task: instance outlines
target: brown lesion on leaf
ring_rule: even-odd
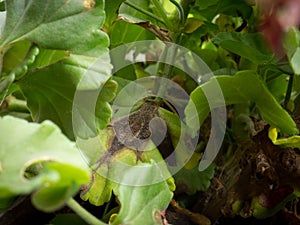
[[[107,129],[113,130],[113,134],[108,141],[107,151],[102,155],[98,161],[96,166],[96,170],[101,165],[106,164],[109,166],[111,162],[117,154],[121,152],[125,149],[129,149],[135,152],[137,159],[137,161],[142,160],[143,149],[151,139],[151,129],[150,124],[151,120],[158,116],[158,106],[156,102],[150,101],[145,100],[145,101],[138,110],[135,111],[126,116],[113,120]]]
[[[147,143],[151,135],[150,124],[151,120],[158,116],[158,106],[155,102],[149,101],[145,101],[139,109],[128,116],[123,117],[113,121],[113,127],[117,137],[120,138],[121,143],[130,148],[136,150],[143,150],[143,145]]]
[[[164,223],[163,222],[163,218],[160,211],[158,209],[154,209],[153,211],[153,215],[155,223],[156,224],[163,224],[161,223],[166,224]]]
[[[166,216],[165,214],[168,223],[170,224],[193,225],[210,225],[212,224],[209,218],[208,218],[202,214],[196,213],[189,210],[185,208],[181,208],[175,200],[173,199],[171,203],[166,211]]]
[[[83,6],[88,9],[92,9],[95,5],[96,4],[94,0],[86,0],[83,2]]]

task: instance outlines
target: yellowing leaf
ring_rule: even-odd
[[[268,134],[268,135],[270,139],[273,143],[276,142],[278,136],[278,132],[277,128],[271,126],[269,129]]]
[[[283,147],[299,148],[300,150],[300,136],[297,135],[286,138],[281,138],[277,139],[278,135],[278,130],[276,128],[272,127],[269,130],[268,135],[270,139],[273,143],[273,144],[282,146]]]
[[[195,166],[199,164],[200,158],[201,160],[202,155],[201,153],[197,153],[195,152],[187,163],[184,167],[185,169],[190,170],[188,169],[193,169]]]

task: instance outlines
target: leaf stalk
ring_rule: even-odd
[[[284,102],[284,106],[286,110],[288,105],[288,104],[290,100],[293,87],[294,78],[294,74],[290,74],[289,76],[289,80],[286,94]]]
[[[125,1],[124,4],[140,12],[141,13],[150,17],[165,25],[167,24],[163,21],[165,20],[163,20],[152,13],[145,10],[137,5],[134,4],[129,1]]]
[[[86,222],[91,225],[109,225],[99,220],[93,215],[91,214],[86,210],[77,202],[72,198],[70,198],[67,202],[68,207],[70,208],[77,214]]]
[[[157,0],[153,0],[153,3],[158,11],[159,14],[163,20],[165,25],[166,25],[167,29],[172,30],[173,26],[168,17],[167,16],[166,12],[159,1]]]

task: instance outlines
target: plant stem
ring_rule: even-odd
[[[77,214],[86,222],[91,225],[106,225],[108,224],[104,223],[96,218],[95,216],[91,214],[86,210],[77,202],[72,198],[70,198],[67,202],[68,207],[69,207]]]
[[[29,110],[27,106],[26,101],[18,99],[14,98],[16,97],[10,96],[8,98],[7,96],[8,109],[7,107],[8,111],[12,112],[29,113]]]
[[[181,6],[184,12],[184,14],[186,17],[189,13],[191,7],[195,2],[195,0],[181,0],[180,3]]]
[[[288,87],[287,90],[284,102],[284,106],[286,110],[287,108],[287,107],[289,100],[290,100],[293,87],[294,78],[294,74],[290,74],[289,77]]]
[[[147,11],[140,7],[135,4],[134,4],[129,1],[125,1],[124,4],[128,5],[129,7],[133,8],[138,11],[154,19],[163,24],[167,26],[165,22],[163,21],[165,20],[163,20],[152,13]]]
[[[177,47],[173,47],[171,44],[171,47],[168,47],[168,43],[165,43],[166,45],[162,55],[163,60],[162,61],[164,62],[160,62],[159,65],[157,73],[158,76],[168,79],[172,73],[174,63],[177,53]],[[162,82],[160,85],[158,92],[158,96],[164,96],[166,92],[168,87],[167,86],[168,84],[166,80],[162,80]],[[155,99],[157,100],[160,98],[158,97]]]
[[[0,54],[0,79],[2,76],[3,62],[3,57],[4,55],[1,51]]]
[[[173,28],[172,24],[166,14],[166,12],[159,1],[157,0],[153,0],[153,2],[155,6],[163,20],[165,25],[167,26],[167,29],[172,30],[174,30],[171,28]]]
[[[179,20],[181,25],[184,24],[186,19],[184,10],[181,5],[182,4],[180,4],[175,0],[170,0],[171,3],[176,6],[176,7],[178,11],[179,16]]]

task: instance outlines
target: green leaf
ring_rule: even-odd
[[[184,192],[187,194],[192,195],[196,193],[198,191],[205,191],[209,188],[210,184],[210,180],[214,177],[214,171],[215,167],[212,163],[208,168],[203,171],[199,172],[199,167],[198,165],[196,166],[192,169],[187,169],[183,168],[176,174],[174,176],[175,181],[178,193],[179,192]]]
[[[119,45],[142,40],[149,40],[154,39],[154,35],[147,30],[142,27],[132,24],[128,23],[124,21],[120,20],[121,21],[116,22],[113,29],[112,30],[110,35],[111,45],[113,47],[115,47]]]
[[[103,40],[106,38],[104,33],[99,30],[104,22],[104,5],[102,0],[81,0],[75,1],[59,0],[54,3],[50,0],[38,1],[40,0],[20,0],[18,1],[7,1],[6,4],[7,15],[5,27],[0,40],[0,49],[6,48],[16,42],[24,40],[30,40],[45,48],[65,50],[70,50],[76,54],[87,54],[92,55],[103,47]]]
[[[190,13],[193,14],[196,18],[200,18],[202,19],[203,17],[209,21],[212,21],[214,17],[221,13],[229,15],[239,17],[237,16],[241,16],[246,19],[251,17],[252,11],[253,11],[252,7],[247,4],[246,1],[224,0],[216,0],[208,1],[196,0],[195,5],[192,9]]]
[[[262,80],[252,71],[242,71],[233,76],[221,76],[215,77],[211,80],[195,89],[190,96],[195,105],[198,112],[198,116],[193,115],[193,112],[191,112],[192,102],[189,103],[185,110],[187,126],[196,129],[194,120],[198,118],[201,125],[208,114],[211,108],[215,108],[221,106],[223,104],[218,97],[210,96],[211,101],[208,103],[205,93],[210,93],[211,95],[214,89],[217,81],[222,91],[226,105],[237,104],[243,104],[249,102],[254,102],[264,120],[268,123],[280,129],[283,133],[292,134],[297,134],[298,132],[295,122],[290,116],[280,105],[266,87]]]
[[[75,100],[73,104],[73,128],[75,129],[76,135],[81,138],[93,137],[98,135],[99,131],[107,126],[110,121],[112,113],[112,110],[109,102],[115,97],[118,84],[114,81],[110,80],[96,90],[83,90],[77,91],[75,96]]]
[[[13,69],[10,73],[14,73],[16,77],[16,79],[20,79],[27,73],[28,69],[29,66],[35,61],[36,57],[39,53],[39,48],[35,45],[31,45],[26,54],[26,55],[22,61],[17,65]]]
[[[159,112],[159,116],[165,121],[168,128],[168,131],[170,134],[173,146],[177,146],[178,143],[180,138],[181,132],[181,127],[182,125],[180,119],[178,115],[169,111],[165,109],[160,107],[158,111]]]
[[[158,110],[159,116],[163,119],[166,124],[168,129],[168,133],[170,136],[172,143],[173,146],[175,147],[174,152],[176,157],[176,161],[177,167],[180,166],[186,166],[191,158],[193,154],[192,149],[196,149],[196,142],[188,138],[192,136],[191,133],[195,133],[193,131],[189,130],[187,126],[183,123],[177,114],[169,111],[160,107]]]
[[[11,86],[15,78],[15,74],[13,73],[8,76],[3,78],[4,79],[0,79],[0,105],[1,105],[7,94],[9,89]]]
[[[150,164],[144,163],[139,165],[147,169],[148,167],[148,172],[138,179],[136,179],[137,182],[135,186],[120,185],[115,192],[116,195],[121,204],[121,208],[119,214],[112,220],[112,225],[123,224],[134,225],[138,224],[151,225],[158,224],[162,224],[160,212],[166,209],[170,202],[173,196],[172,192],[169,189],[169,184],[165,181],[153,184],[154,178],[153,180],[154,174],[159,175],[161,172],[159,168]],[[127,179],[132,180],[132,176],[133,174],[129,172],[124,174],[123,179],[126,184]],[[142,183],[148,183],[152,185],[146,186],[139,186],[140,180],[142,180]]]
[[[4,54],[3,59],[3,68],[2,72],[8,74],[21,63],[24,59],[26,55],[30,48],[31,43],[28,41],[20,41],[14,45]]]
[[[198,49],[200,48],[196,49],[195,53],[209,66],[212,71],[219,69],[219,67],[217,63],[216,63],[218,55],[217,51],[216,51],[209,49]]]
[[[106,18],[104,26],[107,33],[109,34],[111,30],[111,27],[113,27],[113,24],[116,19],[117,19],[118,15],[118,11],[120,4],[126,0],[115,0],[113,1],[105,1],[105,12]]]
[[[294,55],[296,50],[300,45],[300,31],[297,29],[293,27],[287,32],[286,32],[283,40],[283,44],[288,56],[288,57],[290,61],[293,55]]]
[[[211,6],[215,5],[220,1],[218,0],[204,1],[196,0],[194,4],[194,6],[204,8],[202,9],[210,7]]]
[[[158,26],[167,26],[168,28],[172,28],[172,24],[170,24],[170,18],[174,16],[174,13],[176,13],[176,10],[174,11],[174,5],[170,5],[170,2],[154,0],[141,0],[137,2],[133,3],[133,2],[129,0],[125,0],[122,4],[119,9],[119,16],[126,18],[126,20],[136,23],[148,21]],[[170,8],[170,6],[173,6],[173,7]]]
[[[5,2],[6,1],[2,0],[0,2],[0,9],[1,13],[3,11],[5,11]],[[1,19],[1,15],[0,17]]]
[[[41,124],[29,123],[23,120],[7,116],[0,119],[0,129],[6,132],[1,132],[0,139],[0,161],[1,165],[0,182],[0,199],[21,195],[29,194],[34,191],[36,191],[32,198],[36,207],[45,211],[52,211],[62,206],[66,200],[76,193],[82,184],[87,183],[90,177],[89,168],[76,146],[65,137],[62,134],[57,126],[47,120]],[[24,173],[28,167],[37,163],[42,163],[43,167],[36,176],[25,178]]]
[[[232,52],[245,58],[257,64],[270,63],[274,61],[274,57],[266,46],[268,46],[264,42],[260,34],[256,33],[249,33],[227,32],[221,32],[214,36],[212,40],[216,44],[227,50]]]
[[[300,62],[299,64],[300,56],[300,31],[297,29],[293,27],[285,34],[285,36],[283,42],[284,47],[286,51],[287,55],[294,72],[299,75],[300,75]]]
[[[176,188],[174,179],[173,178],[171,175],[165,159],[163,158],[161,153],[160,152],[154,144],[155,143],[150,142],[148,146],[145,148],[150,149],[152,149],[150,151],[148,150],[143,153],[142,157],[142,161],[145,163],[154,163],[152,162],[158,163],[162,163],[158,166],[160,166],[160,169],[159,174],[163,176],[166,183],[168,184],[170,192],[171,191],[175,191]],[[153,179],[155,179],[155,176],[153,176]]]
[[[79,110],[79,115],[84,119],[83,124],[79,122],[77,127],[79,134],[83,137],[92,135],[96,132],[95,128],[105,127],[110,117],[111,113],[110,106],[106,103],[114,96],[108,95],[105,100],[102,94],[97,102],[97,99],[99,90],[105,91],[113,94],[116,90],[116,83],[103,86],[110,76],[111,65],[107,55],[97,60],[92,57],[73,55],[67,59],[54,64],[41,70],[31,71],[18,83],[27,100],[29,109],[31,110],[34,121],[39,122],[47,119],[51,120],[61,127],[68,137],[74,138],[72,122],[72,111],[75,91],[79,97],[76,100],[76,109]],[[90,101],[96,100],[96,108],[89,110],[88,106],[94,105],[86,100],[92,96],[93,97]],[[94,118],[94,110],[96,114],[97,125],[94,120],[90,121]],[[82,90],[77,90],[80,83]]]
[[[295,52],[291,59],[291,65],[293,69],[296,74],[300,75],[300,47],[297,47]]]
[[[80,172],[79,169],[74,168],[74,166],[62,165],[59,163],[53,163],[49,164],[45,164],[44,169],[49,172],[54,171],[58,171],[60,178],[58,184],[47,186],[47,184],[32,195],[32,202],[35,207],[41,211],[52,212],[60,208],[65,205],[66,201],[75,195],[78,191],[80,187],[78,183],[82,184],[87,183],[87,176],[84,181],[81,177],[75,178],[73,176],[73,180],[70,179],[69,174],[77,174],[77,172]],[[75,179],[78,179],[75,184],[74,181]]]
[[[269,90],[272,94],[277,100],[279,102],[280,102],[284,99],[288,85],[287,80],[288,75],[284,74],[282,74],[272,79],[267,82],[267,86]]]
[[[60,61],[69,57],[70,55],[68,51],[60,50],[51,50],[40,48],[39,54],[36,57],[35,61],[30,65],[29,69],[40,69],[47,66],[54,64]]]
[[[69,33],[67,35],[62,32],[58,36],[64,39],[56,39],[50,35],[43,39],[43,35],[39,35],[47,44],[43,47],[51,48],[71,50],[72,54],[67,58],[70,53],[58,50],[52,51],[41,48],[41,54],[36,58],[26,74],[18,83],[25,96],[34,121],[38,122],[48,119],[54,121],[70,138],[74,138],[72,122],[72,109],[77,113],[76,124],[77,133],[83,137],[95,136],[98,129],[105,127],[109,120],[111,113],[111,109],[107,102],[110,101],[116,88],[116,84],[111,82],[103,87],[111,75],[111,66],[108,51],[108,37],[99,31],[99,27],[104,21],[104,11],[102,1],[86,0],[84,1],[68,2],[64,5],[62,0],[54,4],[47,4],[47,13],[53,14],[53,16],[62,16],[62,20],[56,19],[63,24],[73,26],[60,29]],[[43,23],[47,18],[39,15],[33,23],[38,23],[36,30],[45,31],[55,34],[58,28],[56,22],[49,24],[45,27]],[[33,5],[33,1],[29,1],[26,12],[22,12],[20,4],[15,3],[15,5],[11,3],[12,11],[16,10],[22,15],[29,20],[31,18],[27,11],[34,13],[36,9]],[[97,100],[101,88],[110,90],[111,95],[102,98]],[[16,15],[9,17],[7,26],[11,25],[18,16]],[[19,22],[29,26],[33,25],[28,22],[22,20]],[[43,3],[39,2],[36,7],[49,1],[43,1]],[[51,38],[59,43],[52,44]],[[85,107],[92,107],[95,102],[96,106],[92,109]],[[82,19],[77,21],[77,16]],[[75,96],[80,96],[74,101]],[[73,53],[79,53],[82,55],[76,55]],[[90,97],[90,102],[86,99]],[[74,9],[77,13],[74,15]],[[84,28],[80,29],[82,25]],[[81,34],[76,35],[77,32]]]
[[[135,8],[131,7],[127,4],[126,5],[127,2],[131,3],[133,1],[129,1],[127,0],[126,3],[122,3],[119,9],[119,16],[120,16],[133,23],[137,23],[141,22],[150,21],[155,24],[157,21],[149,16],[139,11]],[[149,0],[143,0],[133,3],[139,8],[147,12],[152,13],[153,13],[151,6],[153,7]]]
[[[294,83],[293,87],[294,85],[293,89],[296,93],[297,91],[299,95],[300,93],[300,75],[296,75],[294,78]]]
[[[2,36],[5,24],[6,12],[2,12],[0,9],[0,38]],[[0,7],[1,9],[1,4]]]

